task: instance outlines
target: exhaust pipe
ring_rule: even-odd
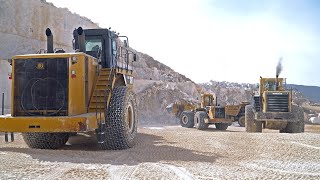
[[[280,90],[279,89],[279,85],[278,81],[279,83],[278,78],[279,75],[277,73],[276,78],[276,82],[275,80],[276,87],[276,91]]]
[[[79,49],[80,52],[85,52],[85,35],[83,30],[82,27],[79,27],[77,30],[78,35]]]
[[[47,28],[45,32],[47,37],[47,53],[54,53],[53,44],[53,36],[51,31],[50,28]]]
[[[276,69],[276,82],[275,80],[276,86],[276,91],[280,90],[279,89],[279,87],[278,83],[278,81],[279,83],[278,78],[281,72],[283,67],[282,66],[282,57],[281,57],[278,62]]]
[[[216,100],[215,103],[216,105],[214,106],[218,106],[218,96],[216,96]]]

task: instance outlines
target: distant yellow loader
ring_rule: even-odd
[[[297,106],[292,103],[292,91],[285,88],[285,78],[278,78],[278,74],[275,78],[260,78],[259,94],[253,96],[254,104],[246,106],[245,111],[245,124],[247,132],[262,132],[262,128],[266,128],[278,130],[282,133],[300,133],[304,132],[304,115],[302,107]]]
[[[244,126],[245,121],[244,110],[245,106],[249,104],[248,102],[244,102],[238,105],[234,105],[220,106],[217,102],[212,94],[201,94],[201,103],[197,105],[190,103],[174,103],[168,106],[167,109],[170,112],[175,113],[176,117],[180,119],[180,123],[182,127],[191,128],[195,126],[197,129],[202,130],[207,129],[210,124],[215,124],[216,128],[220,130],[226,130],[231,122],[238,121],[240,126]]]

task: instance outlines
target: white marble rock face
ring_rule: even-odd
[[[41,49],[46,49],[46,41],[45,30],[48,26],[52,30],[54,41],[54,48],[63,48],[68,52],[72,52],[72,34],[74,29],[80,26],[84,28],[99,28],[97,24],[86,18],[72,13],[68,9],[62,8],[58,8],[53,5],[42,0],[30,0],[26,1],[20,0],[0,0],[0,59],[8,59],[15,55],[35,53]],[[174,116],[168,113],[165,107],[169,104],[182,99],[194,101],[200,98],[200,93],[204,88],[196,84],[191,80],[183,75],[176,72],[169,67],[154,59],[149,55],[138,52],[138,61],[133,64],[135,71],[134,70],[135,79],[134,90],[137,95],[138,111],[138,115],[140,123],[153,124],[167,124],[178,123]],[[0,60],[0,92],[6,92],[5,108],[10,109],[11,86],[11,81],[7,78],[11,68],[6,61]],[[239,93],[239,89],[231,90],[224,88],[212,89],[211,93],[219,93],[219,103],[223,105],[227,102],[239,102],[244,101],[248,93],[247,91]],[[111,28],[114,25],[110,24]]]
[[[53,5],[44,1],[36,0],[30,0],[26,1],[18,0],[0,0],[0,94],[0,109],[1,111],[2,93],[5,93],[5,107],[7,114],[10,108],[11,86],[11,82],[8,78],[8,73],[11,72],[11,67],[6,60],[11,58],[16,55],[25,54],[30,54],[35,53],[41,49],[46,49],[46,40],[45,31],[48,27],[52,30],[54,37],[54,48],[62,48],[70,52],[72,49],[72,40],[73,38],[72,33],[74,29],[80,26],[87,28],[96,28],[99,26],[88,19],[72,13],[66,9],[54,7]]]
[[[17,54],[23,54],[34,53],[41,49],[46,49],[46,39],[45,32],[46,28],[50,28],[52,30],[54,37],[54,47],[63,48],[67,51],[72,51],[72,40],[73,38],[72,33],[74,29],[80,26],[84,28],[96,28],[99,26],[88,19],[72,13],[68,10],[64,8],[58,8],[44,1],[36,0],[20,1],[22,0],[0,0],[0,59],[8,59]]]

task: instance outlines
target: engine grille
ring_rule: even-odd
[[[225,118],[225,107],[215,107],[215,118]]]
[[[289,112],[289,93],[267,93],[266,96],[266,110],[269,112]]]
[[[254,106],[256,111],[260,111],[261,109],[261,100],[260,96],[254,96]]]
[[[64,116],[68,114],[68,58],[35,58],[33,59],[20,59],[14,60],[14,116]]]

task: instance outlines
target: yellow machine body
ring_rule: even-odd
[[[260,82],[259,91],[261,97],[262,97],[261,101],[262,105],[262,112],[267,113],[265,112],[269,112],[268,107],[268,101],[270,101],[267,96],[270,95],[284,95],[288,96],[287,101],[287,105],[288,111],[286,112],[291,112],[292,100],[292,92],[290,91],[285,90],[284,86],[285,80],[285,78],[260,78]],[[281,112],[273,112],[276,113],[283,113]]]
[[[106,86],[106,82],[111,80],[111,86],[109,88],[116,85],[125,85],[132,89],[132,82],[126,82],[128,78],[125,77],[132,77],[132,71],[125,70],[121,68],[115,68],[114,76],[109,80],[110,69],[101,69],[96,58],[81,52],[75,53],[61,53],[39,54],[22,55],[16,56],[12,59],[12,88],[11,107],[11,115],[0,116],[0,132],[83,132],[94,131],[98,126],[99,120],[105,118],[103,107],[105,95],[100,93],[105,91],[108,86]],[[34,58],[39,59],[50,59],[63,58],[68,61],[68,92],[65,94],[68,94],[68,105],[67,114],[63,116],[45,116],[51,111],[49,110],[37,111],[38,114],[40,111],[43,116],[22,116],[18,114],[23,111],[15,100],[15,91],[19,90],[20,87],[15,84],[15,62],[18,60],[22,60],[27,61]],[[38,63],[35,68],[40,71],[45,71],[46,69],[45,64]],[[108,102],[111,100],[109,95]]]
[[[11,114],[0,115],[0,132],[5,132],[5,138],[7,142],[7,133],[11,132],[12,142],[14,132],[21,132],[25,142],[30,148],[49,149],[56,149],[65,145],[70,137],[80,132],[91,136],[95,134],[99,149],[105,150],[110,149],[114,150],[125,149],[133,147],[136,134],[138,121],[135,95],[132,89],[134,81],[133,72],[133,62],[137,60],[136,52],[129,48],[128,36],[121,36],[117,33],[109,29],[83,29],[79,27],[73,31],[73,39],[72,44],[74,52],[66,53],[62,48],[54,48],[53,33],[48,27],[45,32],[47,39],[47,50],[41,50],[36,54],[16,55],[9,62],[12,67],[11,77],[12,81],[11,100]],[[120,38],[125,38],[123,43]]]
[[[206,93],[202,93],[204,94],[201,94],[201,101],[198,105],[190,103],[179,103],[177,102],[168,106],[167,109],[171,112],[175,114],[178,119],[180,115],[181,115],[183,111],[191,111],[195,112],[200,111],[206,111],[208,116],[209,117],[205,119],[206,123],[230,123],[240,116],[241,116],[241,109],[245,110],[244,109],[245,105],[249,104],[248,102],[244,102],[240,104],[236,105],[228,105],[224,107],[217,106],[217,102],[215,102],[215,98],[214,95]]]
[[[251,104],[248,102],[243,102],[237,105],[226,105],[225,107],[226,115],[232,116],[236,116],[240,113],[241,109],[245,107],[245,106]]]

